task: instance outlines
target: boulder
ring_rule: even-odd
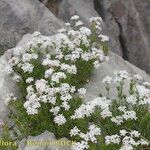
[[[99,16],[97,12],[96,12],[94,8],[94,4],[93,1],[89,0],[62,0],[59,4],[59,12],[57,16],[60,19],[66,22],[69,21],[71,16],[75,15],[79,15],[84,22],[87,23],[91,17],[94,17]]]
[[[56,139],[54,134],[47,131],[46,131],[40,135],[36,136],[30,136],[26,138],[19,142],[18,150],[71,150],[71,148],[70,148],[72,142],[67,140],[68,139],[64,138],[58,140]],[[69,145],[70,143],[70,146]]]
[[[116,47],[121,51],[122,55],[122,57],[130,62],[135,65],[150,73],[150,49],[149,51],[150,43],[150,30],[149,28],[150,24],[150,20],[148,16],[150,15],[150,2],[146,0],[140,1],[142,0],[125,0],[127,1],[121,0],[94,0],[95,6],[95,8],[100,15],[103,19],[107,27],[109,33],[113,39],[114,42],[116,42]]]
[[[56,33],[59,28],[63,26],[63,23],[54,16],[44,5],[37,0],[1,0],[0,3],[0,38],[1,36],[0,40],[0,55],[6,50],[15,46],[21,39],[23,35],[27,33],[31,33],[35,31],[40,31],[42,34],[49,35]]]

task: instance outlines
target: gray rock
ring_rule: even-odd
[[[36,136],[30,136],[26,139],[23,139],[20,143],[19,141],[19,145],[18,150],[70,150],[70,146],[67,146],[67,142],[70,142],[65,138],[63,138],[58,140],[56,139],[54,134],[47,131],[46,131],[40,135]]]
[[[0,3],[0,38],[1,36],[0,40],[0,54],[1,54],[6,50],[15,46],[22,37],[22,35],[26,34],[27,33],[31,33],[35,31],[40,31],[42,34],[49,35],[56,33],[59,28],[63,26],[63,23],[55,17],[54,16],[44,5],[37,0],[1,0]]]
[[[113,39],[114,46],[116,44],[117,50],[118,48],[121,52],[123,57],[124,58],[139,67],[145,70],[150,73],[150,49],[149,51],[150,43],[150,30],[149,28],[150,24],[150,20],[148,16],[150,15],[150,1],[144,0],[143,1],[139,0],[125,0],[127,1],[121,0],[94,0],[95,2],[95,7],[98,12],[103,19],[107,26],[108,31],[111,36]]]
[[[60,19],[66,22],[69,21],[71,16],[75,15],[79,15],[84,22],[88,22],[91,17],[98,16],[98,14],[95,10],[94,8],[94,4],[93,1],[89,0],[62,0],[62,2],[60,2],[59,7],[59,12],[57,16]]]
[[[8,50],[7,55],[6,54],[0,57],[0,81],[1,79],[0,86],[0,119],[1,119],[5,118],[8,113],[7,109],[6,108],[5,100],[7,95],[10,93],[14,92],[14,94],[17,90],[17,89],[14,82],[12,80],[7,73],[7,66],[6,68],[8,61],[9,56],[10,58],[10,50],[9,52]]]

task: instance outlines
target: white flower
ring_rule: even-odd
[[[117,135],[106,136],[105,138],[105,142],[107,146],[108,145],[112,143],[119,144],[121,140],[119,135],[115,134]]]
[[[67,101],[72,99],[72,96],[69,94],[65,94],[61,95],[60,99],[63,101]]]
[[[62,103],[61,107],[65,108],[66,111],[70,109],[70,106],[67,101],[66,101],[62,102]],[[72,98],[72,97],[71,96],[71,98]]]
[[[76,27],[83,25],[83,22],[81,21],[77,21],[75,24]]]
[[[72,16],[70,20],[78,20],[79,18],[79,16],[77,15],[73,15],[75,16]]]
[[[127,97],[126,101],[130,104],[134,105],[137,104],[137,99],[135,95],[129,95],[131,96]]]
[[[118,71],[114,73],[116,76],[116,80],[114,81],[118,82],[122,81],[122,80],[130,78],[129,77],[129,73],[125,70],[121,70],[123,71]]]
[[[54,73],[51,77],[51,80],[54,82],[59,83],[60,81],[60,79],[66,79],[67,77],[65,73],[63,72],[56,72],[58,73]]]
[[[32,35],[35,37],[37,37],[41,35],[42,34],[38,31],[35,31]]]
[[[81,57],[83,60],[88,61],[89,61],[91,56],[90,53],[86,53],[86,52],[82,54]]]
[[[119,106],[118,109],[119,110],[123,112],[127,111],[126,110],[126,106]]]
[[[85,95],[86,93],[86,89],[85,88],[82,88],[78,89],[79,96],[80,95]]]
[[[111,120],[113,122],[117,124],[117,125],[121,125],[122,122],[123,124],[123,117],[121,116],[115,116],[117,117],[112,117]]]
[[[52,74],[54,71],[54,70],[50,68],[51,69],[46,70],[45,73],[45,78],[49,78]]]
[[[34,66],[33,65],[29,63],[24,63],[26,64],[22,64],[21,68],[25,73],[29,72],[27,73],[32,73],[33,72]]]
[[[91,30],[86,27],[82,27],[79,29],[82,34],[88,36],[92,35],[91,34]]]
[[[77,73],[77,69],[75,65],[73,65],[63,64],[65,63],[61,64],[61,70],[67,71],[68,73],[72,74],[76,74]]]
[[[21,60],[17,57],[12,57],[9,61],[10,66],[14,66],[18,64],[20,61]]]
[[[122,145],[122,146],[120,150],[133,150],[133,146],[129,144],[126,144]]]
[[[139,141],[141,145],[146,145],[150,144],[149,142],[143,139],[142,139]]]
[[[141,81],[142,79],[142,77],[138,74],[136,74],[132,77],[135,79]]]
[[[125,111],[123,115],[123,118],[126,120],[131,119],[132,120],[136,120],[137,119],[136,114],[136,112],[134,111]]]
[[[66,32],[66,29],[62,28],[58,30],[58,33],[62,33]]]
[[[98,61],[96,61],[93,63],[95,68],[98,68],[100,66],[100,62]]]
[[[30,77],[26,79],[26,83],[30,83],[29,84],[34,81],[33,77]]]
[[[97,37],[101,38],[102,43],[103,42],[105,42],[109,41],[109,37],[101,34]]]
[[[89,126],[90,133],[94,135],[100,135],[101,133],[101,129],[96,126],[96,125],[93,124]]]
[[[51,112],[55,115],[57,115],[60,110],[60,107],[58,106],[51,108],[50,111]]]
[[[72,25],[68,22],[66,22],[65,24],[66,26],[70,26]]]
[[[134,130],[132,132],[131,130],[131,134],[130,132],[131,136],[135,137],[139,137],[141,135],[138,131]]]
[[[101,81],[106,84],[110,84],[112,80],[112,77],[108,76],[107,76]]]
[[[85,150],[89,148],[89,146],[87,142],[83,141],[79,142],[78,142],[74,144],[71,148],[73,150]]]
[[[37,101],[39,100],[36,94],[31,94],[33,95],[28,96],[28,100],[24,103],[24,108],[28,111],[26,112],[30,115],[33,115],[38,113],[38,108],[42,107],[41,106],[41,104]]]
[[[102,18],[100,17],[91,17],[90,19],[90,23],[94,22],[99,23],[103,22]]]
[[[70,135],[71,137],[74,136],[78,135],[80,132],[80,130],[75,126],[74,128],[70,130]]]
[[[146,86],[141,85],[137,85],[136,87],[140,97],[142,98],[145,97],[149,97],[150,95],[150,90],[146,88],[144,87]]]
[[[45,92],[47,88],[47,83],[49,82],[43,79],[39,79],[41,80],[37,80],[35,83],[36,90],[41,94]]]
[[[32,55],[27,53],[25,54],[23,54],[22,59],[22,60],[24,63],[28,62],[32,59]]]
[[[65,124],[67,120],[66,119],[62,114],[57,115],[54,119],[54,121],[57,125],[58,123],[58,126]]]
[[[49,58],[45,58],[42,63],[43,66],[58,67],[60,66],[60,61],[58,60],[50,60]]]
[[[101,114],[102,118],[111,117],[112,116],[112,112],[108,109],[110,108],[105,108],[107,109],[102,110]]]
[[[32,85],[29,85],[26,90],[27,90],[28,95],[32,95],[34,93],[34,89]]]
[[[125,136],[127,133],[127,131],[123,129],[121,131],[120,129],[120,134],[121,136]]]

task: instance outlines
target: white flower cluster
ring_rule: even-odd
[[[71,128],[70,135],[73,136],[78,136],[83,140],[80,142],[75,143],[72,147],[72,150],[84,150],[89,148],[88,142],[97,143],[97,139],[96,136],[101,135],[101,129],[96,126],[96,125],[93,124],[89,126],[89,132],[85,133],[83,133],[75,126],[72,130]]]
[[[74,93],[78,91],[79,95],[84,96],[86,92],[85,88],[77,89],[74,86],[70,85],[66,82],[68,76],[77,74],[76,62],[80,60],[87,62],[92,60],[94,66],[96,67],[108,57],[104,55],[104,53],[100,43],[92,42],[92,30],[84,26],[82,22],[79,20],[79,16],[75,15],[76,16],[71,17],[72,24],[68,23],[66,25],[70,27],[67,29],[61,28],[63,29],[58,30],[58,34],[52,37],[43,36],[38,32],[33,33],[33,39],[23,46],[21,47],[16,47],[13,51],[13,56],[9,61],[12,71],[8,70],[14,76],[13,78],[18,82],[23,82],[27,85],[26,89],[27,93],[26,98],[24,105],[29,115],[33,115],[38,113],[38,109],[41,107],[42,103],[50,103],[52,107],[49,111],[54,114],[54,121],[58,126],[63,125],[67,121],[64,115],[59,111],[62,110],[69,111],[70,109],[69,101],[72,99]],[[91,23],[95,22],[97,27],[101,25],[102,19],[97,17],[90,20]],[[38,69],[43,71],[42,77],[38,78],[34,78],[34,75]],[[105,41],[103,37],[101,41]],[[74,26],[73,28],[72,23]]]
[[[112,114],[109,109],[110,104],[110,100],[109,100],[104,97],[99,97],[95,99],[94,100],[89,102],[85,104],[83,104],[77,109],[75,111],[74,115],[71,116],[72,119],[80,119],[82,118],[91,116],[95,111],[95,108],[98,107],[101,109],[101,116],[104,118],[112,116]]]
[[[128,109],[124,106],[120,106],[118,107],[119,111],[123,112],[123,114],[115,117],[110,118],[112,119],[110,120],[118,125],[120,125],[125,121],[130,119],[131,120],[136,120],[137,119],[136,112],[132,110],[127,111],[129,110],[125,110]]]
[[[130,82],[130,86],[134,86],[133,87],[132,91],[133,93],[126,97],[128,98],[125,99],[127,103],[134,105],[148,105],[146,104],[150,105],[150,85],[149,87],[150,83],[148,82],[143,82],[142,84],[142,77],[140,75],[136,74],[132,76],[130,75],[129,74],[126,70],[122,70],[124,71],[118,71],[113,74],[116,75],[112,77],[110,76],[106,76],[103,80],[102,82],[106,84],[107,86],[114,83],[122,83],[122,87],[120,87],[123,92],[123,86],[126,80],[127,83]],[[127,88],[129,89],[129,93],[131,92],[130,89],[131,91],[130,87],[126,87],[128,86],[124,87],[127,89]]]
[[[120,145],[121,143],[122,145],[120,149],[121,150],[133,150],[134,148],[139,146],[140,145],[147,145],[149,144],[148,141],[141,137],[141,134],[137,131],[134,130],[129,132],[124,129],[122,129],[119,134],[115,134],[110,136],[106,136],[105,139],[106,146],[107,145],[112,144],[112,143]]]

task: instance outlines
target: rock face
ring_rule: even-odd
[[[69,143],[71,146],[71,142],[69,141],[65,138],[64,138],[57,140],[56,139],[54,134],[47,131],[45,131],[45,132],[38,136],[32,137],[34,136],[30,136],[26,139],[23,139],[19,144],[18,150],[71,150],[70,145],[69,147]],[[68,147],[67,145],[68,143]]]
[[[0,40],[0,54],[1,54],[6,50],[15,46],[18,41],[21,40],[22,36],[27,33],[31,33],[35,31],[39,31],[43,34],[48,35],[56,33],[57,29],[58,29],[63,26],[62,22],[56,18],[54,16],[46,7],[37,0],[1,0],[0,3],[0,38],[1,36]]]
[[[94,0],[95,6],[95,8],[100,15],[103,19],[107,26],[108,31],[112,37],[114,42],[116,42],[117,49],[120,49],[123,58],[127,60],[150,73],[150,48],[149,50],[150,44],[150,30],[149,28],[150,24],[150,20],[148,16],[150,15],[150,1],[144,0],[143,1],[139,0],[125,0],[127,1],[121,0]]]
[[[38,0],[40,1],[52,12],[54,12],[52,13],[61,20],[64,20],[62,21],[66,22],[70,21],[70,18],[74,15],[79,15],[81,20],[85,23],[89,23],[88,22],[91,17],[95,17],[99,16],[99,15],[95,9],[94,8],[94,1],[92,0],[59,0],[55,1],[43,0]]]
[[[91,17],[98,16],[98,14],[95,10],[94,8],[94,4],[93,1],[89,0],[62,0],[59,4],[59,12],[57,16],[60,19],[66,22],[69,21],[71,16],[75,15],[79,15],[81,18],[85,23],[88,22]]]
[[[7,67],[6,67],[8,62],[9,52],[7,52],[7,56],[5,55],[1,56],[0,59],[0,120],[6,117],[7,113],[5,101],[6,98],[9,93],[15,92],[17,91],[16,87],[14,83],[7,73]]]

